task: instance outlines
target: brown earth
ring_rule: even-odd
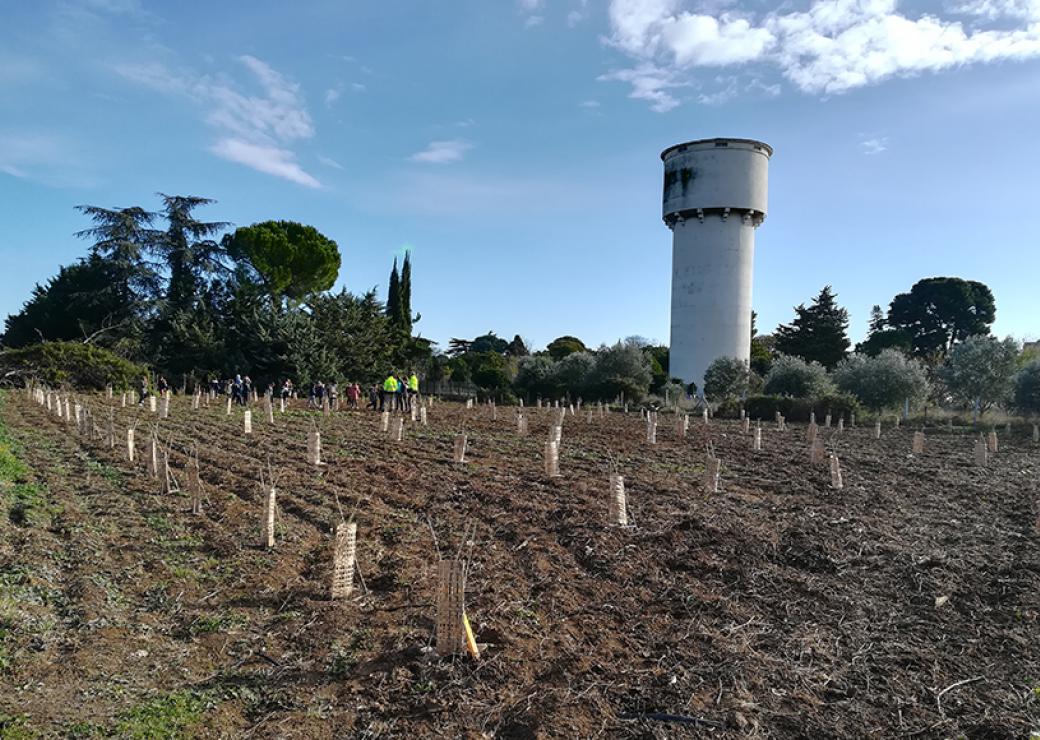
[[[1025,738],[1040,727],[1040,534],[1036,528],[1040,451],[1027,436],[1001,436],[1001,449],[984,468],[973,465],[971,430],[929,429],[925,455],[910,456],[912,430],[887,428],[879,441],[869,429],[819,430],[843,466],[845,489],[831,491],[829,469],[809,465],[804,425],[780,432],[764,424],[762,453],[755,453],[736,422],[693,420],[687,440],[679,439],[672,415],[662,415],[657,445],[649,446],[639,413],[566,417],[558,480],[544,476],[541,455],[552,412],[529,408],[530,435],[517,437],[512,410],[435,404],[426,429],[408,422],[403,443],[389,442],[375,413],[340,412],[327,419],[298,407],[269,425],[254,406],[253,436],[243,436],[240,409],[227,417],[221,404],[195,411],[180,397],[158,428],[182,486],[187,448],[197,442],[206,499],[202,515],[193,515],[186,493],[163,495],[140,463],[153,415],[114,404],[117,445],[89,439],[21,394],[7,393],[0,415],[42,494],[36,505],[16,510],[9,487],[0,526],[0,736],[22,736],[481,737]],[[468,560],[467,611],[484,655],[437,658],[433,650],[437,554]],[[330,601],[331,529],[341,514],[358,522],[358,564],[366,586],[347,601]],[[275,474],[280,514],[275,548],[260,548],[262,505],[259,477],[269,463]],[[614,464],[625,475],[631,527],[607,527],[608,476]],[[703,490],[704,450],[709,439],[723,463],[720,494]],[[307,431],[321,428],[327,465],[317,470],[305,464]],[[468,432],[467,464],[451,463],[453,436]],[[138,463],[126,462],[125,429],[137,422]],[[111,400],[87,400],[104,428]]]

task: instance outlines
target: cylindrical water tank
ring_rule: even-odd
[[[661,153],[665,169],[663,201],[663,219],[673,232],[673,264],[669,374],[692,384],[703,394],[703,376],[709,365],[722,356],[748,361],[750,354],[753,266],[755,230],[766,216],[768,163],[773,149],[762,142],[744,139],[706,139],[673,146]]]

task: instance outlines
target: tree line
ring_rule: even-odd
[[[184,382],[248,372],[259,384],[290,377],[303,384],[319,380],[375,382],[391,368],[427,362],[432,353],[431,342],[412,336],[411,262],[407,253],[399,273],[396,259],[391,276],[393,291],[386,305],[371,290],[357,296],[345,290],[330,293],[342,265],[339,245],[313,227],[290,221],[267,221],[234,229],[226,222],[201,220],[198,213],[215,202],[207,198],[159,194],[159,210],[151,211],[139,206],[112,209],[86,205],[77,207],[91,224],[75,235],[90,242],[85,258],[64,267],[44,285],[37,285],[21,310],[7,318],[2,341],[4,348],[24,348],[43,343],[72,342],[90,345]]]

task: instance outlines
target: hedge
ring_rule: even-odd
[[[822,423],[826,414],[830,412],[834,421],[843,415],[847,421],[852,413],[863,415],[862,409],[854,397],[844,394],[829,394],[815,399],[770,395],[762,395],[750,396],[742,402],[738,401],[729,402],[719,407],[716,415],[726,417],[738,417],[740,408],[745,410],[749,418],[771,421],[778,410],[790,422],[809,422],[811,412],[815,411],[818,422]]]
[[[25,384],[31,380],[36,379],[52,387],[69,386],[84,390],[102,390],[109,384],[118,390],[130,389],[148,372],[146,367],[131,362],[105,349],[93,345],[75,342],[45,342],[21,348],[0,351],[0,380],[7,384]]]

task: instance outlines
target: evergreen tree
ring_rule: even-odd
[[[832,368],[845,357],[850,345],[847,335],[848,322],[848,311],[837,304],[836,297],[829,285],[823,288],[808,308],[803,303],[795,308],[796,316],[790,325],[780,325],[775,332],[777,353],[800,357],[809,362],[817,362],[828,368]]]
[[[871,310],[868,335],[864,341],[856,345],[856,353],[871,357],[876,357],[883,351],[887,349],[896,349],[903,352],[910,352],[911,342],[909,333],[902,329],[889,328],[887,319],[879,305],[874,305]]]
[[[508,345],[505,351],[506,354],[513,357],[524,357],[530,354],[528,347],[518,333]]]
[[[169,271],[169,282],[166,294],[167,314],[191,308],[201,293],[206,278],[222,268],[223,250],[219,243],[210,237],[229,226],[227,222],[201,222],[194,217],[193,211],[200,206],[212,204],[215,200],[193,196],[171,196],[160,193],[168,226],[166,232],[158,240],[156,250],[164,260]]]
[[[982,283],[951,277],[936,277],[917,281],[909,292],[897,295],[890,305],[887,320],[888,327],[904,331],[909,338],[914,355],[929,361],[938,361],[947,355],[957,343],[973,336],[988,334],[995,317],[995,302],[991,290]]]
[[[397,325],[401,310],[400,285],[400,279],[398,269],[397,260],[395,257],[389,280],[386,306],[385,313],[390,319],[392,325]]]
[[[410,337],[412,330],[411,295],[411,270],[410,251],[406,251],[400,274],[399,296],[401,323],[402,330]]]

